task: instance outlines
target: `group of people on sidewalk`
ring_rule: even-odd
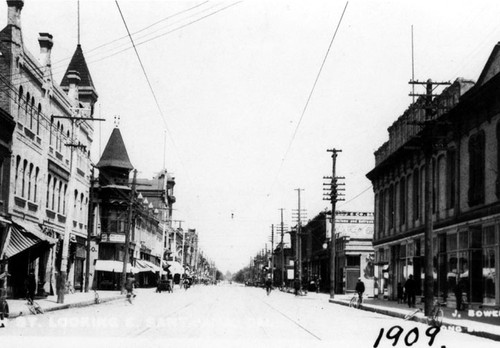
[[[415,308],[417,285],[416,281],[413,279],[413,275],[410,275],[403,286],[401,283],[398,283],[397,292],[398,303],[404,303],[405,299],[407,301],[409,308]]]

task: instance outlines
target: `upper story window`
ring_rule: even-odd
[[[449,209],[454,208],[455,204],[456,186],[456,149],[452,149],[448,150],[447,156],[446,171],[447,180],[446,178],[447,188],[447,195],[446,193],[447,207]]]
[[[414,220],[418,220],[420,216],[420,171],[418,167],[414,172],[413,177],[413,203],[412,201],[413,209],[413,216]]]
[[[400,225],[404,225],[406,221],[406,179],[404,177],[400,180],[400,184],[399,188],[400,190],[399,194],[400,196],[399,205],[400,210],[399,213],[399,219]]]
[[[484,131],[479,131],[471,136],[469,139],[468,149],[469,155],[469,181],[468,200],[469,206],[472,206],[484,203],[485,189],[485,135]]]

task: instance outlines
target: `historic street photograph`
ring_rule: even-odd
[[[194,347],[497,347],[500,341],[500,29],[500,1],[295,0],[0,0],[0,347],[163,347],[175,345]]]

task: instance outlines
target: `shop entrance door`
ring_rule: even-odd
[[[74,289],[77,290],[82,291],[83,287],[83,275],[84,263],[85,259],[80,258],[76,258],[75,260],[74,279]]]

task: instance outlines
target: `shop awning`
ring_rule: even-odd
[[[10,238],[7,247],[5,251],[5,257],[10,258],[25,250],[26,250],[42,242],[42,240],[35,236],[29,233],[25,232],[17,226],[13,225],[12,224],[10,234]]]
[[[175,274],[182,274],[184,273],[184,269],[180,263],[175,261],[167,261],[168,269],[170,273]]]
[[[57,238],[54,238],[42,232],[40,225],[35,223],[24,220],[18,219],[20,218],[13,217],[13,226],[17,226],[20,230],[24,230],[26,232],[30,233],[40,239],[40,240],[48,242],[50,244],[54,244],[57,242]]]
[[[137,272],[160,272],[160,268],[161,267],[157,266],[151,262],[146,260],[136,260],[136,266]]]
[[[110,260],[96,260],[95,266],[95,270],[98,271],[110,272],[121,273],[123,270],[123,263],[122,261]],[[137,271],[129,262],[127,265],[127,273],[136,273]]]

